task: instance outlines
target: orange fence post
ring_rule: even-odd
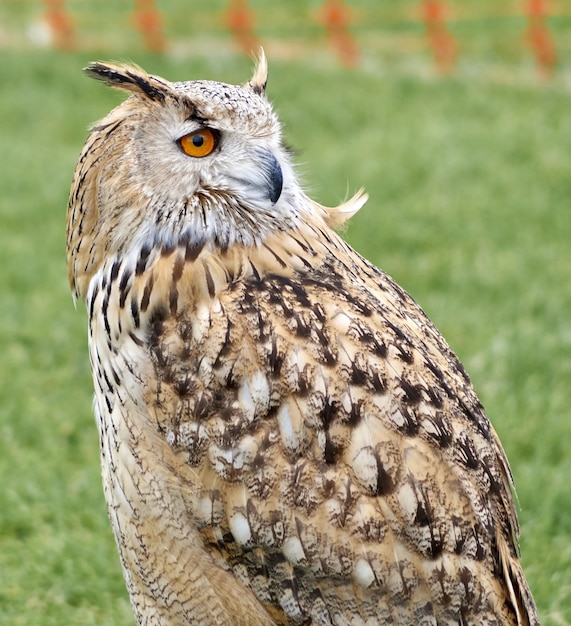
[[[556,48],[547,25],[546,21],[548,14],[548,5],[547,0],[527,0],[525,9],[528,16],[528,25],[526,33],[527,40],[535,55],[539,72],[544,78],[548,78],[552,74],[557,62],[557,55]]]
[[[343,65],[350,67],[357,67],[360,61],[360,52],[357,44],[349,30],[349,26],[351,22],[351,18],[349,10],[342,0],[326,0],[321,12],[321,17],[327,31],[329,39],[332,45],[336,50]]]
[[[75,44],[75,40],[72,20],[65,8],[65,0],[44,0],[46,5],[45,14],[45,19],[49,27],[54,38],[54,46],[59,49],[66,50],[70,50],[74,48]]]
[[[446,27],[446,9],[443,2],[439,0],[424,0],[421,11],[423,19],[426,25],[428,41],[433,53],[435,61],[440,71],[444,74],[451,72],[455,64],[457,52],[457,45],[455,40]]]
[[[230,3],[225,15],[225,21],[228,27],[241,50],[246,54],[250,54],[258,49],[260,44],[254,33],[254,28],[255,20],[253,11],[249,8],[246,0],[232,0]]]
[[[166,48],[163,30],[163,23],[161,15],[155,4],[154,0],[135,0],[135,8],[133,17],[135,25],[140,31],[148,49],[154,52],[163,52]]]

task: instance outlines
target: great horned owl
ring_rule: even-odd
[[[172,83],[130,66],[93,63],[86,73],[132,95],[93,127],[76,168],[68,207],[67,250],[69,277],[74,294],[86,302],[89,318],[89,350],[95,386],[104,492],[134,612],[140,625],[445,625],[538,624],[538,616],[517,556],[518,524],[511,491],[511,475],[506,457],[460,362],[417,304],[389,277],[360,256],[332,230],[359,209],[366,199],[362,193],[333,210],[311,200],[300,187],[283,142],[279,122],[264,94],[268,69],[262,54],[251,80],[244,87],[206,81]]]

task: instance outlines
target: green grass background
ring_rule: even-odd
[[[419,301],[466,365],[511,461],[520,501],[522,561],[545,625],[571,625],[571,316],[571,88],[563,66],[551,83],[536,80],[530,60],[485,55],[460,65],[455,75],[443,79],[432,73],[429,60],[413,56],[411,63],[366,57],[362,71],[347,71],[326,60],[318,40],[304,57],[270,53],[269,95],[284,120],[286,138],[299,152],[299,169],[315,199],[333,204],[363,185],[371,197],[345,234],[357,249],[396,278]],[[82,304],[75,310],[68,290],[65,265],[65,209],[72,172],[89,124],[104,115],[122,97],[81,76],[80,69],[92,58],[131,57],[151,71],[173,79],[204,78],[244,83],[251,70],[249,60],[205,46],[193,54],[149,55],[139,48],[66,53],[24,47],[0,49],[0,480],[0,623],[8,625],[125,625],[133,623],[104,506],[99,476],[97,435],[91,411],[92,388],[86,348],[86,316]]]

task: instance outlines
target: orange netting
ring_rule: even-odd
[[[458,59],[460,47],[448,26],[453,7],[443,0],[418,0],[418,18],[425,24],[425,45],[432,53],[436,66],[441,73],[446,74],[453,70]],[[361,50],[353,31],[355,10],[341,0],[324,0],[320,10],[312,13],[310,18],[316,21],[326,32],[328,42],[342,64],[348,67],[357,67],[361,61]],[[522,0],[520,10],[527,18],[527,27],[521,38],[526,41],[535,58],[541,75],[547,77],[551,75],[557,63],[558,55],[548,22],[550,14],[548,0]],[[246,0],[230,0],[220,20],[229,31],[239,49],[248,54],[257,49],[262,42],[256,34],[256,14]],[[132,24],[139,31],[146,46],[150,51],[159,52],[166,50],[168,41],[164,29],[163,17],[154,0],[135,0],[133,5]],[[44,0],[45,12],[45,22],[50,29],[53,45],[59,49],[68,50],[76,48],[80,39],[75,31],[72,13],[66,9],[65,0]]]

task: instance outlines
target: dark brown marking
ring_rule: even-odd
[[[361,411],[362,401],[353,402],[351,407],[351,411],[347,423],[352,428],[356,427],[361,421],[363,416]]]
[[[230,352],[231,346],[231,335],[232,323],[230,319],[226,317],[227,323],[227,327],[224,341],[220,349],[215,361],[213,365],[215,368],[220,367],[223,363],[223,358]]]
[[[373,388],[375,392],[381,394],[386,392],[386,385],[381,376],[379,372],[374,371],[370,378],[370,382],[372,383]]]
[[[314,305],[309,299],[306,290],[301,282],[294,281],[287,277],[276,274],[268,274],[266,280],[271,284],[277,286],[280,293],[286,291],[292,293],[296,298],[299,305],[305,308],[310,308]]]
[[[315,316],[319,322],[324,323],[327,321],[327,317],[323,308],[321,304],[317,303],[316,303],[312,305],[312,310],[315,315]]]
[[[414,361],[414,356],[412,351],[406,348],[401,344],[395,344],[395,348],[397,349],[398,353],[398,357],[404,362],[411,365]]]
[[[110,276],[110,281],[111,283],[115,281],[118,277],[119,271],[121,265],[121,261],[120,260],[116,260],[113,264],[111,269]]]
[[[309,338],[311,334],[311,327],[306,321],[303,316],[299,314],[295,314],[294,316],[296,323],[296,336],[304,338]]]
[[[99,292],[99,290],[97,284],[94,288],[90,298],[89,305],[89,320],[92,320],[93,318],[95,302]]]
[[[105,382],[107,387],[107,391],[112,392],[113,392],[113,388],[114,389],[107,375],[107,373],[105,369],[103,369],[102,372],[103,378]]]
[[[374,494],[380,496],[385,496],[391,494],[395,488],[395,483],[391,475],[386,470],[377,452],[374,454],[377,466],[377,475],[376,486]]]
[[[462,533],[460,529],[461,520],[456,516],[452,516],[451,518],[454,528],[455,543],[454,548],[454,553],[458,555],[462,554],[466,543],[466,537]]]
[[[125,120],[121,119],[115,123],[111,123],[95,125],[90,128],[91,132],[99,132],[104,130],[108,131],[105,134],[106,137],[110,136]],[[78,189],[82,188],[85,177],[85,174],[79,182]],[[87,154],[84,154],[80,160],[81,162],[85,161]]]
[[[179,318],[177,322],[176,328],[177,332],[181,339],[185,344],[189,343],[192,337],[192,323],[190,319],[185,317],[186,318]]]
[[[448,448],[452,442],[453,437],[445,422],[441,413],[437,413],[430,421],[431,421],[436,431],[435,433],[431,430],[428,435],[438,444],[440,448]]]
[[[310,384],[307,367],[306,367],[299,373],[297,383],[297,391],[298,395],[302,397],[306,396],[309,392],[310,388]]]
[[[437,408],[441,408],[443,403],[442,398],[437,388],[430,385],[425,390],[429,397],[430,403]]]
[[[463,584],[465,591],[466,605],[471,605],[473,601],[473,587],[472,583],[473,575],[467,567],[462,567],[458,569],[459,581]]]
[[[143,294],[140,305],[140,311],[144,313],[147,309],[149,305],[150,301],[150,297],[154,286],[154,276],[155,275],[151,274],[148,279],[143,291]]]
[[[173,265],[172,278],[173,282],[178,282],[182,276],[185,264],[185,258],[179,254],[176,259]]]
[[[373,309],[372,309],[364,302],[358,298],[356,298],[346,291],[344,291],[342,295],[347,301],[351,304],[365,317],[371,317],[373,313]]]
[[[475,556],[476,560],[481,561],[485,558],[486,554],[486,550],[485,546],[481,543],[480,539],[483,529],[480,527],[475,530],[474,535],[476,542],[476,552]],[[496,547],[495,534],[492,538],[493,545],[492,550]]]
[[[337,301],[344,301],[349,304],[364,317],[370,317],[373,311],[363,300],[352,295],[347,287],[344,278],[338,274],[333,264],[324,264],[320,269],[313,272],[311,278],[304,275],[303,280],[304,285],[315,287],[317,291],[324,291],[332,294]]]
[[[215,295],[215,284],[212,275],[208,266],[205,262],[204,267],[205,276],[207,287],[208,293],[212,299]]]
[[[256,281],[260,282],[261,281],[261,277],[259,272],[256,267],[252,262],[250,259],[249,263],[254,277]]]
[[[269,362],[270,368],[273,374],[276,378],[280,376],[281,370],[284,360],[284,355],[278,350],[277,339],[276,335],[272,335],[272,344],[271,351],[269,357]]]
[[[419,425],[417,421],[416,416],[410,412],[406,406],[401,406],[401,414],[406,422],[398,429],[402,432],[407,436],[413,437],[417,435],[419,431]]]
[[[414,385],[402,377],[399,382],[399,383],[404,392],[403,400],[408,404],[418,404],[422,399],[422,387],[419,385]]]
[[[177,311],[178,301],[178,290],[175,282],[171,286],[169,293],[169,306],[171,314],[175,315]]]
[[[274,251],[271,247],[264,243],[263,246],[265,248],[269,251],[279,264],[282,268],[286,268],[287,266],[286,262]]]
[[[135,275],[139,276],[145,271],[147,267],[147,263],[151,250],[150,246],[144,246],[140,251],[135,271]]]
[[[464,414],[471,423],[475,424],[478,430],[487,441],[491,441],[491,426],[485,415],[483,407],[477,398],[471,409],[458,394],[453,396]]]
[[[135,297],[131,297],[131,313],[135,327],[138,328],[140,324],[140,318],[139,309],[137,301]]]
[[[397,326],[394,324],[389,320],[385,320],[387,325],[394,333],[396,337],[402,341],[407,343],[412,346],[412,343],[408,336]]]
[[[168,244],[164,243],[162,247],[160,253],[162,257],[167,257],[171,255],[174,252],[175,248],[174,244],[170,243]]]
[[[386,345],[383,343],[375,339],[372,343],[372,350],[375,355],[381,358],[386,358],[388,350]]]
[[[186,244],[185,255],[185,260],[191,262],[195,261],[204,247],[206,241],[190,242],[190,241]]]
[[[272,331],[271,324],[269,324],[267,319],[260,310],[257,311],[258,333],[257,341],[261,342],[265,342],[270,335]]]
[[[367,384],[368,376],[367,372],[359,367],[356,362],[353,362],[351,366],[351,373],[350,384],[358,386],[364,386]]]
[[[427,603],[415,610],[414,615],[415,619],[415,623],[420,623],[424,620],[422,619],[428,617],[433,617],[434,613],[433,606],[431,602],[427,602]]]
[[[106,293],[101,306],[101,311],[103,318],[105,328],[107,335],[110,335],[110,326],[108,317],[109,295],[110,294]]]
[[[339,411],[339,403],[333,400],[333,401],[327,396],[324,401],[324,405],[319,414],[319,418],[325,429],[328,429],[332,422],[337,416]]]
[[[426,503],[419,502],[417,508],[413,524],[424,527],[425,526],[429,526],[432,522],[432,520]]]
[[[305,253],[310,253],[314,256],[318,255],[317,254],[313,248],[309,245],[309,243],[301,239],[301,237],[296,237],[292,235],[292,239],[300,246]]]
[[[457,445],[461,452],[461,459],[465,466],[471,469],[475,469],[479,467],[480,463],[479,460],[470,440],[465,438],[465,439],[458,441]]]
[[[191,395],[194,392],[195,386],[188,375],[177,379],[173,383],[174,392],[175,391],[179,397],[183,397]]]
[[[440,567],[433,570],[436,572],[438,581],[442,592],[442,602],[446,607],[450,602],[450,594],[447,587],[446,583],[447,575],[446,571],[444,567]]]
[[[490,483],[490,491],[496,494],[500,494],[502,485],[501,484],[492,473],[491,469],[491,465],[486,459],[482,459],[482,466],[489,479]]]
[[[142,347],[144,344],[144,342],[140,339],[131,331],[130,330],[129,335],[130,338],[137,346]]]
[[[152,349],[157,349],[160,345],[162,341],[162,336],[164,332],[164,322],[167,316],[167,310],[161,307],[156,307],[152,312],[149,319],[149,343]]]
[[[349,512],[354,508],[355,500],[351,492],[351,479],[347,478],[345,485],[346,491],[345,496],[344,505],[341,509],[339,514],[336,519],[340,527],[344,527],[347,521]]]
[[[441,369],[434,363],[430,360],[426,359],[424,364],[426,365],[431,372],[435,375],[436,379],[442,383],[444,383],[444,375]]]
[[[322,360],[325,365],[332,366],[337,363],[337,354],[332,350],[331,344],[324,331],[319,328],[315,328],[314,331],[317,336],[320,343]]]
[[[121,380],[114,368],[111,369],[114,381],[117,386],[121,384]]]
[[[125,305],[126,299],[130,289],[129,282],[131,278],[131,271],[125,270],[122,275],[119,284],[119,306],[122,310]]]

